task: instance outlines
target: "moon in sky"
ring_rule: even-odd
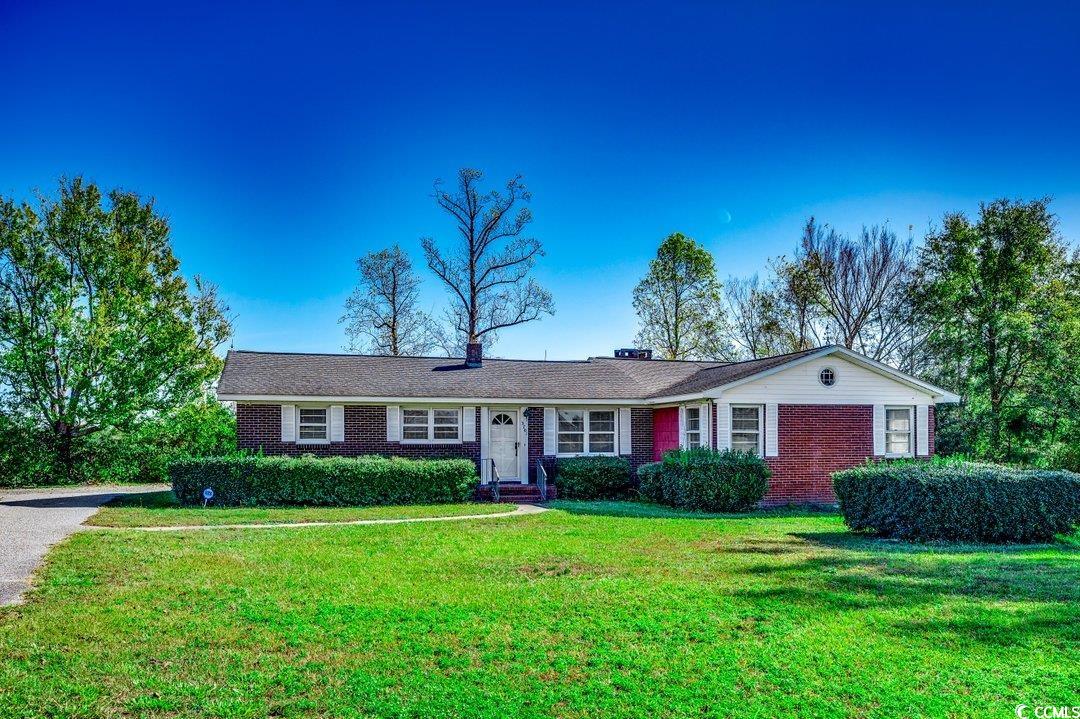
[[[725,209],[721,209],[719,212],[719,219],[722,224],[729,224],[732,220],[732,216],[731,212]]]

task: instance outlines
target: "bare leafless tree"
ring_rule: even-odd
[[[804,230],[799,260],[811,274],[818,286],[818,304],[825,315],[838,343],[881,361],[894,361],[906,342],[905,336],[909,330],[905,307],[913,266],[912,239],[899,240],[894,232],[883,226],[864,227],[855,241],[810,218]]]
[[[457,349],[468,342],[492,343],[500,330],[539,319],[544,315],[555,313],[551,294],[529,276],[537,257],[544,255],[540,241],[523,234],[533,215],[523,205],[532,199],[519,175],[506,183],[505,194],[495,191],[483,193],[478,188],[484,176],[480,170],[464,168],[458,172],[457,192],[444,191],[441,182],[436,181],[434,197],[438,205],[454,219],[459,241],[453,251],[443,251],[431,237],[421,240],[428,266],[448,288],[451,300],[447,316]]]
[[[340,321],[346,323],[347,351],[396,356],[426,354],[436,343],[431,318],[418,308],[418,290],[420,282],[406,253],[398,245],[391,248],[367,254],[356,261],[361,278],[352,295],[346,300],[345,312]]]

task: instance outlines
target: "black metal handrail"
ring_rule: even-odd
[[[500,499],[499,489],[500,478],[494,458],[489,459],[491,463],[491,477],[489,481],[489,486],[491,490],[492,501],[498,503]]]
[[[536,464],[537,468],[537,484],[541,501],[547,501],[548,495],[548,479],[546,470],[543,465],[542,461],[538,459]]]

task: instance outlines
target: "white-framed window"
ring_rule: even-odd
[[[701,409],[699,406],[691,407],[684,407],[685,417],[684,440],[686,448],[691,449],[701,448],[702,444],[702,426]]]
[[[913,407],[885,407],[885,428],[886,456],[897,457],[912,456],[914,426],[913,417]]]
[[[461,441],[461,408],[426,408],[406,407],[401,410],[402,423],[401,430],[401,438],[403,443],[457,443]]]
[[[615,409],[558,409],[556,413],[557,417],[557,454],[562,455],[595,454],[615,454],[616,414]]]
[[[832,367],[824,367],[819,372],[819,382],[826,387],[831,387],[835,385],[837,380],[837,375],[836,370]]]
[[[762,413],[762,407],[758,405],[731,405],[731,419],[730,444],[732,450],[750,452],[758,456],[762,456]]]
[[[297,412],[297,439],[298,443],[323,443],[329,441],[328,408],[324,407],[317,408],[311,407],[298,407]]]

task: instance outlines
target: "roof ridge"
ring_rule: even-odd
[[[377,359],[432,360],[449,361],[458,360],[464,362],[465,357],[453,357],[429,355],[382,355],[359,353],[337,352],[270,351],[239,349],[229,349],[227,353],[266,355],[277,355],[321,357],[347,357]],[[578,359],[566,360],[484,357],[484,361],[513,362],[531,363],[568,364],[572,363],[581,364],[589,363],[591,358],[582,360]]]

